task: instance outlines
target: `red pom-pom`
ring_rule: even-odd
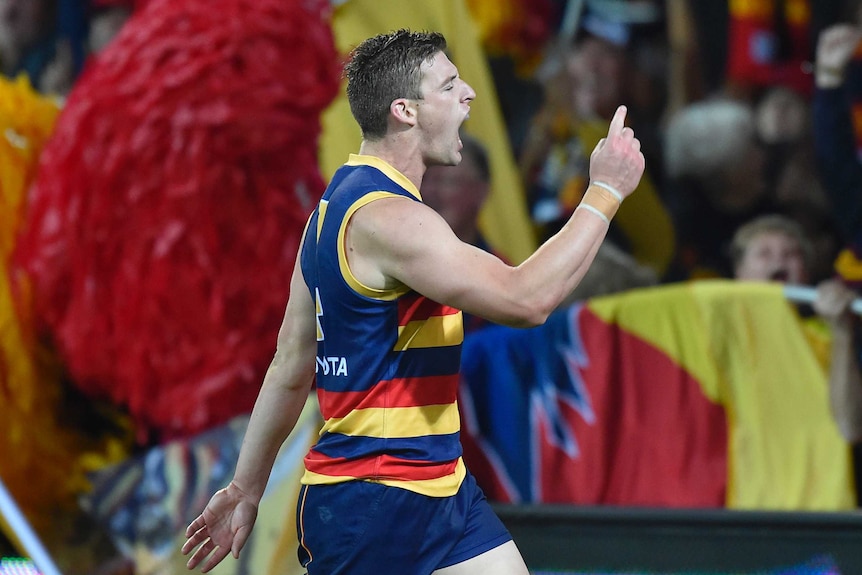
[[[16,264],[24,268],[33,280],[38,314],[50,332],[75,384],[91,396],[105,397],[128,409],[138,427],[140,438],[168,439],[201,431],[251,409],[274,349],[302,229],[324,186],[318,169],[317,146],[320,114],[338,92],[339,61],[330,26],[328,0],[152,0],[131,18],[112,43],[89,65],[72,92],[42,159],[23,233],[16,245]]]

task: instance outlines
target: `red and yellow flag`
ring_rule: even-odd
[[[471,334],[465,341],[462,399],[468,462],[492,498],[509,501],[750,509],[835,510],[855,508],[850,450],[838,431],[829,409],[827,377],[804,322],[782,294],[780,286],[715,280],[664,286],[597,298],[556,313],[544,326],[530,330],[496,328]]]

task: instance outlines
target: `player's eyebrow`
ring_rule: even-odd
[[[452,82],[459,77],[458,73],[456,73],[451,76],[447,78],[441,83],[439,87],[444,87]]]

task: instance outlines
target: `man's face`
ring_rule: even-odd
[[[782,232],[776,231],[765,231],[753,237],[744,253],[742,258],[735,271],[736,279],[754,281],[778,281],[783,283],[798,284],[807,282],[807,274],[802,249],[796,239]]]
[[[456,165],[461,161],[460,151],[462,147],[459,136],[459,128],[469,114],[471,101],[475,98],[475,91],[459,77],[457,69],[443,52],[421,65],[420,70],[422,77],[420,88],[424,98],[416,101],[418,105],[418,126],[422,131],[424,157],[426,165]]]

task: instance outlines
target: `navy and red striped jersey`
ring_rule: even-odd
[[[356,210],[372,201],[398,196],[421,202],[419,191],[405,176],[377,157],[354,155],[337,171],[307,225],[301,257],[302,272],[316,306],[318,343],[316,373],[317,393],[324,421],[319,440],[305,458],[304,484],[326,484],[354,480],[368,480],[404,488],[430,496],[450,496],[456,493],[466,473],[461,457],[460,426],[457,398],[463,329],[461,311],[435,302],[402,285],[381,291],[362,284],[351,272],[344,249],[347,223]]]

